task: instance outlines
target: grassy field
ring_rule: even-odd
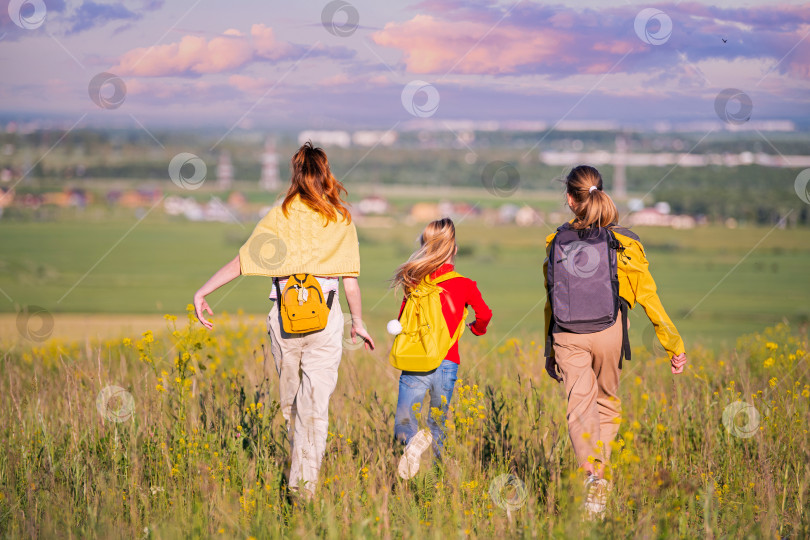
[[[458,224],[459,270],[477,280],[495,315],[490,334],[462,339],[462,365],[449,419],[447,448],[442,464],[424,463],[423,472],[410,482],[398,480],[391,432],[398,376],[385,359],[391,339],[382,330],[399,305],[385,281],[414,247],[419,227],[360,228],[365,316],[380,349],[371,354],[346,344],[338,386],[330,406],[330,436],[316,501],[303,507],[289,504],[283,473],[289,449],[277,401],[277,384],[263,321],[269,282],[260,278],[243,278],[208,299],[218,315],[213,333],[186,318],[185,309],[197,287],[238,249],[251,230],[238,225],[194,224],[154,216],[133,227],[134,221],[2,223],[0,281],[3,296],[0,424],[0,537],[137,538],[403,537],[407,538],[666,537],[802,537],[810,535],[807,501],[810,496],[810,378],[807,373],[810,230],[704,228],[687,231],[640,229],[665,305],[684,336],[691,361],[683,376],[673,377],[654,346],[648,323],[638,309],[631,319],[634,356],[622,376],[623,417],[609,474],[613,485],[604,522],[582,520],[582,483],[566,433],[564,392],[542,371],[542,273],[545,228],[487,227],[469,220]],[[20,326],[17,309],[40,305],[47,313]]]
[[[565,425],[565,399],[561,388],[543,373],[539,343],[513,337],[494,348],[468,337],[462,341],[462,365],[448,420],[446,449],[442,463],[423,462],[422,472],[409,482],[396,477],[397,451],[391,441],[397,374],[381,357],[346,345],[337,389],[330,404],[330,431],[317,496],[311,504],[290,503],[283,474],[289,449],[277,401],[277,382],[260,319],[247,317],[241,322],[218,319],[213,333],[202,330],[199,324],[171,317],[152,332],[130,338],[82,342],[52,339],[36,347],[23,344],[3,353],[0,387],[0,537],[6,538],[381,538],[585,538],[806,537],[810,532],[807,502],[810,492],[810,439],[807,428],[810,406],[807,334],[783,324],[740,339],[735,347],[712,352],[697,346],[683,376],[672,377],[666,360],[637,347],[621,381],[623,416],[607,475],[612,485],[604,521],[583,520],[582,471],[577,471]],[[383,352],[391,340],[380,336],[378,343]]]
[[[0,224],[0,288],[6,301],[0,302],[0,328],[14,328],[17,311],[26,306],[40,306],[53,315],[54,335],[79,337],[83,334],[106,336],[114,329],[107,318],[95,325],[92,318],[77,329],[76,314],[122,314],[125,323],[129,314],[181,314],[197,288],[222,264],[233,257],[250,232],[250,225],[170,221],[151,216],[133,228],[134,221],[122,221]],[[810,320],[810,289],[805,281],[810,269],[810,229],[706,228],[683,231],[638,228],[665,306],[689,345],[700,342],[703,346],[732,346],[737,336],[783,321],[802,324]],[[458,225],[458,270],[475,279],[495,314],[490,337],[494,343],[510,337],[533,335],[541,327],[544,296],[541,268],[547,228],[487,227],[470,219]],[[360,228],[362,268],[361,277],[365,317],[374,335],[381,335],[386,321],[394,317],[400,301],[387,289],[387,279],[414,248],[420,227],[403,225],[392,228]],[[244,276],[209,298],[216,312],[264,314],[270,308],[268,279]],[[639,308],[631,312],[631,330],[636,343],[642,343],[650,325]],[[17,337],[4,331],[4,341]]]

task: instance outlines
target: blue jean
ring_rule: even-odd
[[[422,404],[426,391],[430,391],[430,410],[421,410],[421,418],[427,418],[427,424],[433,436],[434,446],[434,451],[438,454],[444,439],[444,425],[447,409],[451,400],[456,380],[459,365],[448,360],[443,360],[439,367],[429,372],[411,372],[403,371],[400,375],[398,400],[395,417],[395,439],[406,445],[419,429],[419,425],[413,408],[416,403]],[[433,408],[439,409],[441,413],[434,419]]]

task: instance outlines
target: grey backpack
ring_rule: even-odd
[[[617,252],[624,249],[609,228],[574,229],[567,223],[559,227],[550,247],[547,271],[547,282],[552,314],[552,319],[549,328],[549,339],[553,332],[570,332],[580,334],[594,333],[610,327],[616,322],[618,314],[622,314],[624,340],[622,351],[626,358],[630,360],[626,321],[627,305],[620,296],[617,268]]]

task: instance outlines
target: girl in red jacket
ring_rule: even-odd
[[[403,371],[400,376],[398,401],[395,418],[395,438],[406,446],[398,468],[399,475],[406,479],[413,477],[418,471],[420,459],[424,451],[432,445],[437,456],[444,437],[442,426],[448,405],[451,400],[460,360],[457,340],[451,347],[438,368],[428,372],[415,372]],[[426,278],[434,279],[454,270],[454,261],[457,250],[454,225],[451,219],[445,218],[429,223],[420,237],[421,246],[397,271],[392,281],[392,287],[402,287],[406,295],[400,310],[401,314],[407,300],[407,295]],[[475,281],[462,276],[458,276],[439,283],[442,290],[441,299],[442,310],[448,329],[456,329],[462,322],[464,310],[469,305],[475,312],[476,320],[468,325],[472,333],[479,336],[485,334],[492,312],[482,298]],[[415,403],[422,403],[426,391],[430,391],[430,409],[437,408],[443,412],[437,420],[431,413],[426,416],[429,429],[419,430],[414,408]]]

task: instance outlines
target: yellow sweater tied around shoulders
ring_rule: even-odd
[[[241,273],[245,275],[253,275],[273,277],[284,277],[294,274],[308,273],[318,276],[358,276],[360,268],[359,245],[355,225],[344,220],[339,214],[337,222],[327,221],[325,217],[310,208],[296,196],[288,208],[288,216],[285,216],[280,205],[273,208],[259,222],[249,238],[239,250]]]

